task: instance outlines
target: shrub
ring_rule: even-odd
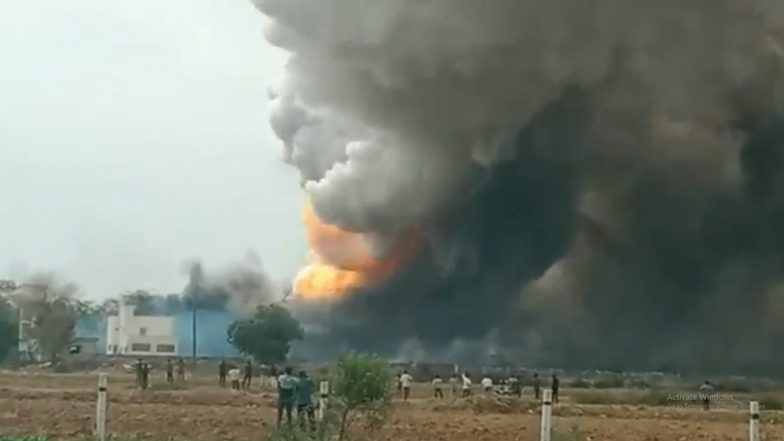
[[[347,430],[356,413],[365,416],[373,427],[382,424],[385,420],[391,397],[392,374],[387,362],[377,357],[363,354],[349,353],[338,360],[333,381],[333,395],[340,409],[338,440],[345,439]]]

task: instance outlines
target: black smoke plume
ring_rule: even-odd
[[[189,280],[182,294],[182,303],[184,308],[191,309],[195,306],[199,309],[216,310],[230,310],[240,315],[251,314],[259,305],[268,304],[280,298],[280,294],[275,283],[271,280],[264,270],[258,257],[252,256],[243,262],[218,271],[208,272],[202,263],[197,261],[193,262],[188,265]]]
[[[298,167],[320,217],[347,230],[380,235],[415,223],[425,231],[429,247],[386,282],[327,305],[304,305],[302,315],[321,324],[323,341],[334,342],[333,349],[360,348],[395,355],[412,340],[425,358],[452,360],[498,354],[534,365],[588,368],[774,373],[784,368],[778,354],[784,347],[784,111],[782,99],[784,51],[774,29],[779,6],[763,2],[602,0],[590,3],[575,0],[390,2],[300,1],[257,0],[260,8],[274,19],[269,39],[293,53],[284,85],[276,92],[272,126],[284,142],[289,162]]]

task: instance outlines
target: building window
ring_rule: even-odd
[[[131,346],[131,351],[134,352],[150,352],[151,348],[151,344],[141,343],[133,343]]]
[[[161,353],[174,353],[175,351],[175,345],[167,344],[158,344],[156,348],[156,352]]]
[[[146,336],[147,334],[147,329],[146,327],[142,327],[141,329],[140,327],[139,334],[141,336]]]

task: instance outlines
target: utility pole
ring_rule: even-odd
[[[194,369],[195,369],[197,361],[197,304],[194,291],[191,299],[193,308],[192,313],[192,361]]]

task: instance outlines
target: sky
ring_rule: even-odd
[[[289,281],[303,260],[305,245],[299,212],[303,197],[294,170],[282,163],[280,144],[268,124],[267,89],[279,76],[287,55],[269,45],[263,38],[264,17],[246,0],[72,0],[66,1],[0,0],[0,239],[0,278],[22,279],[36,272],[52,272],[79,285],[86,298],[103,299],[135,288],[164,293],[181,291],[186,281],[185,262],[198,258],[209,268],[218,268],[257,255],[270,275],[278,281]]]

